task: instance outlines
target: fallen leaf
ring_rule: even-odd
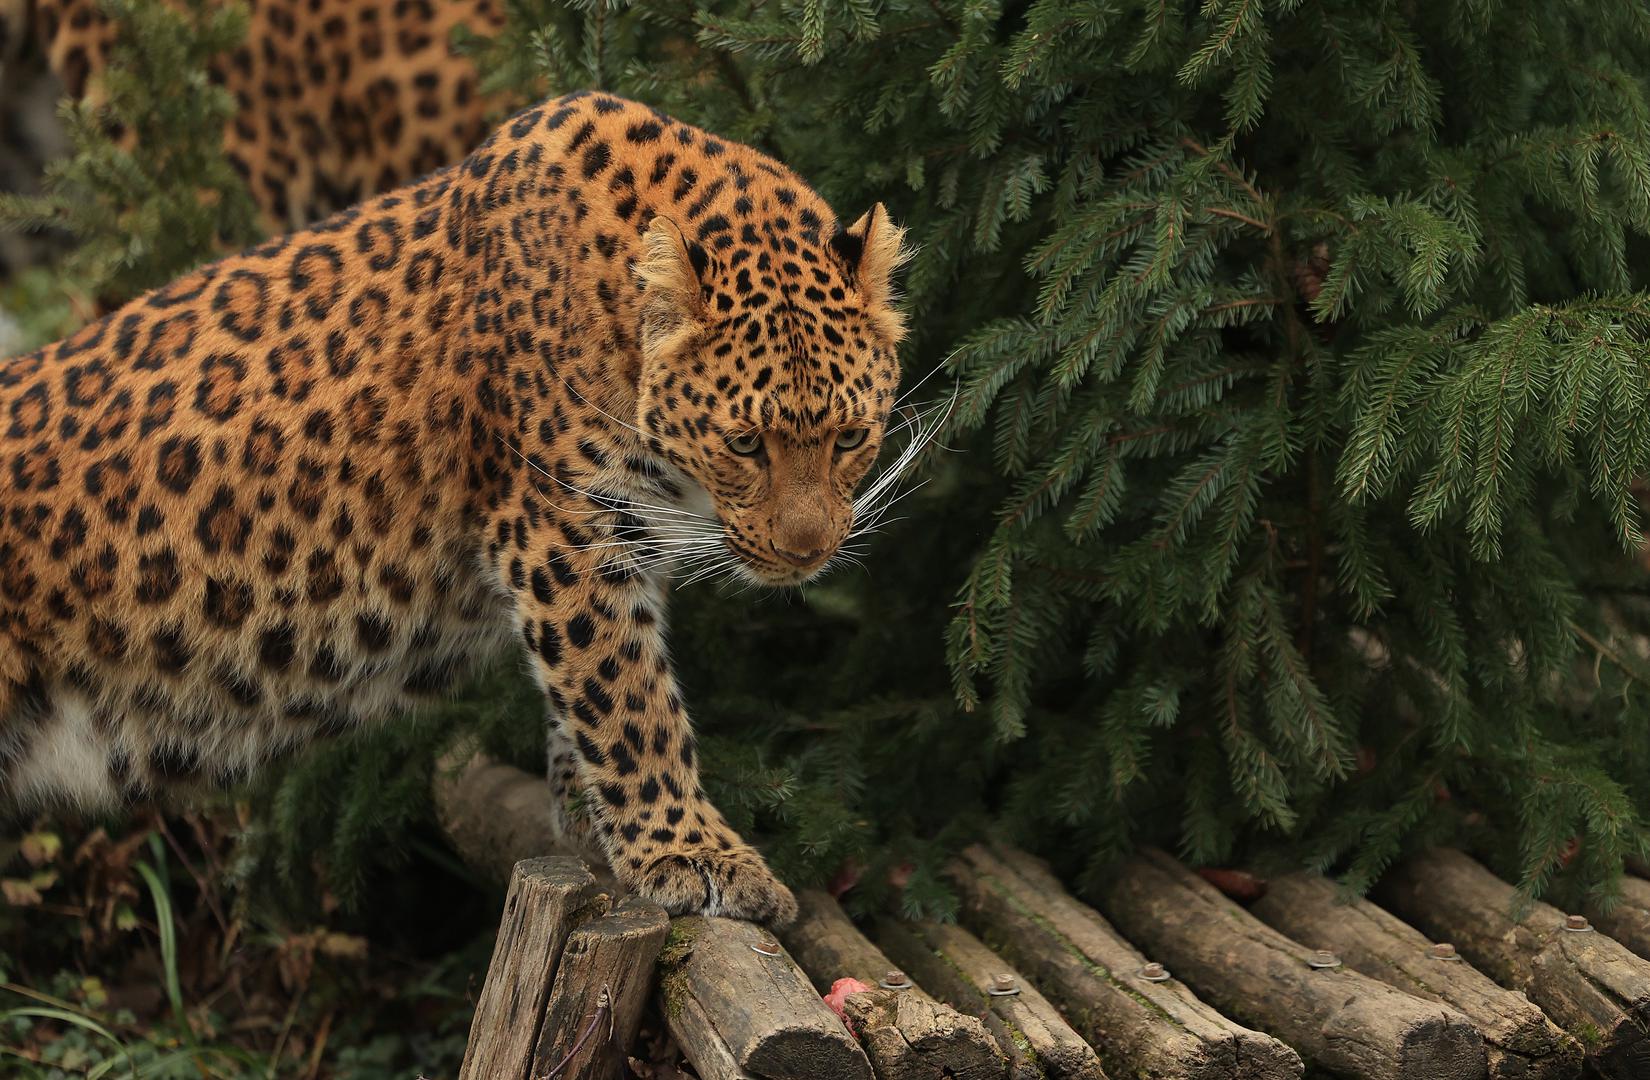
[[[32,865],[37,867],[56,859],[62,849],[62,840],[57,834],[48,832],[35,832],[26,835],[22,838],[19,849],[24,858]]]
[[[1200,868],[1196,872],[1227,896],[1244,904],[1258,900],[1266,894],[1268,884],[1266,880],[1246,871],[1221,868]]]

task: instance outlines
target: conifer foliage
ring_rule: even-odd
[[[948,447],[867,558],[870,568],[811,588],[808,608],[690,589],[681,594],[676,650],[707,739],[707,782],[741,825],[765,833],[790,877],[818,880],[858,858],[872,903],[895,868],[909,907],[944,908],[933,866],[945,844],[997,819],[1031,845],[1096,872],[1125,845],[1150,838],[1206,863],[1278,853],[1368,883],[1406,844],[1443,836],[1474,846],[1537,892],[1559,878],[1602,889],[1628,854],[1646,854],[1650,779],[1650,623],[1639,481],[1650,469],[1650,17],[1640,5],[1597,0],[728,0],[508,0],[509,29],[465,44],[499,88],[527,97],[586,86],[632,96],[777,154],[849,214],[884,199],[921,248],[907,276],[912,380],[953,401]]]
[[[958,381],[953,440],[967,452],[938,470],[967,480],[924,502],[898,544],[939,548],[923,524],[975,537],[961,563],[940,558],[870,582],[919,607],[952,601],[946,648],[958,711],[948,739],[975,742],[979,799],[1036,844],[1101,865],[1118,847],[1147,836],[1206,862],[1273,845],[1364,885],[1411,839],[1452,831],[1537,889],[1570,862],[1595,887],[1645,842],[1647,682],[1639,488],[1650,459],[1645,260],[1650,223],[1650,18],[1633,5],[1370,0],[797,1],[727,5],[575,3],[516,13],[550,32],[519,36],[547,81],[628,92],[770,147],[847,209],[886,196],[922,247],[907,284],[917,327],[914,372],[941,360]],[[912,775],[914,791],[950,782]]]

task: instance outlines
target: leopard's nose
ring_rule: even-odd
[[[770,541],[770,545],[775,554],[786,561],[798,567],[805,567],[814,564],[826,553],[826,549],[822,547],[816,547],[806,552],[791,551]]]

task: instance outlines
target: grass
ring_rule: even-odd
[[[0,885],[10,883],[11,905],[0,905],[0,1075],[12,1080],[402,1080],[415,1075],[438,1079],[456,1074],[471,1011],[469,995],[484,968],[488,943],[442,942],[434,956],[406,955],[388,926],[378,938],[356,933],[339,918],[334,925],[293,926],[246,911],[245,898],[227,888],[236,824],[229,816],[152,819],[110,834],[96,828],[64,839],[46,823],[10,851],[0,841]]]

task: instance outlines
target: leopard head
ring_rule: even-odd
[[[652,220],[637,271],[644,285],[640,332],[643,358],[637,420],[653,451],[690,477],[709,497],[723,544],[745,578],[772,585],[798,584],[820,573],[855,526],[855,492],[870,471],[884,440],[899,378],[897,347],[906,330],[895,304],[892,276],[907,256],[900,230],[879,203],[848,228],[828,233],[819,214],[802,210],[794,232],[785,218],[745,222],[735,243],[708,251],[662,215]]]

